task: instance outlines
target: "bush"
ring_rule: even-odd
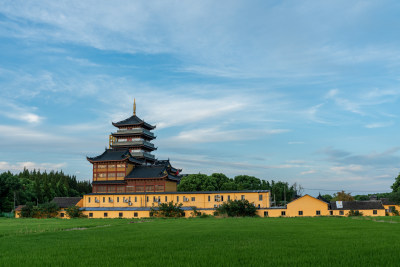
[[[66,209],[66,215],[70,218],[81,218],[86,217],[83,213],[83,211],[79,208],[81,207],[76,206],[72,206],[67,208]]]
[[[174,204],[172,200],[171,202],[165,203],[160,203],[156,209],[152,207],[150,212],[150,216],[161,217],[181,217],[185,216],[185,214],[182,208],[182,203],[179,204],[177,203]]]
[[[392,215],[395,216],[399,216],[399,212],[398,209],[397,211],[395,207],[392,211]]]
[[[193,217],[199,217],[203,214],[200,212],[199,212],[195,206],[191,207],[192,209],[192,213],[191,213]]]
[[[357,210],[350,210],[348,214],[349,217],[354,216],[363,216],[363,213]]]
[[[217,208],[216,213],[219,215],[224,215],[224,214],[230,217],[240,217],[249,216],[254,217],[256,214],[256,208],[254,204],[249,202],[248,200],[228,200],[230,201],[224,203],[219,207]]]
[[[29,202],[21,209],[20,216],[26,218],[48,218],[57,217],[59,208],[57,204],[52,202],[48,203],[41,204],[38,206],[34,206],[34,202]]]
[[[39,204],[37,218],[50,218],[57,217],[59,209],[59,207],[56,203],[50,202],[47,203]]]
[[[20,214],[21,217],[26,218],[32,218],[34,214],[34,209],[35,207],[33,202],[27,202],[25,206],[22,207]]]

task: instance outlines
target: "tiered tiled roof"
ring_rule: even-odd
[[[134,126],[143,125],[145,128],[152,129],[156,128],[156,126],[151,125],[142,120],[138,117],[136,115],[132,115],[132,116],[126,119],[112,124],[117,127],[130,126]]]
[[[87,159],[91,162],[115,161],[119,161],[128,160],[133,163],[137,164],[141,164],[144,162],[143,161],[132,157],[129,151],[130,150],[120,150],[106,149],[101,155],[94,157],[87,157]]]

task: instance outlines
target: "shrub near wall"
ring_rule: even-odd
[[[69,207],[65,210],[68,217],[71,218],[83,218],[88,217],[82,213],[84,212],[79,208],[81,207],[76,206],[72,206],[70,207]]]
[[[179,204],[177,203],[174,204],[172,200],[171,202],[165,203],[160,203],[157,208],[151,208],[150,214],[151,216],[160,217],[181,217],[185,216],[185,214],[182,208],[182,203]]]
[[[248,200],[228,200],[230,201],[224,203],[219,207],[217,208],[216,213],[219,215],[224,215],[224,214],[230,217],[242,217],[247,216],[254,217],[256,214],[256,208],[254,204],[249,202]]]
[[[30,218],[50,218],[57,217],[59,209],[58,205],[55,203],[51,203],[53,202],[41,204],[38,206],[34,206],[34,203],[30,202],[28,202],[21,210],[21,217]]]

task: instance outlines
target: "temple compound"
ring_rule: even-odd
[[[118,129],[109,136],[109,148],[99,155],[94,157],[86,157],[93,167],[93,192],[84,196],[78,204],[89,218],[142,217],[150,217],[150,207],[157,207],[159,203],[167,202],[182,203],[186,216],[190,216],[193,206],[203,213],[212,214],[221,203],[228,200],[241,199],[247,199],[255,204],[261,216],[261,210],[269,207],[269,191],[199,192],[177,192],[177,186],[181,178],[181,170],[172,166],[169,160],[159,160],[151,153],[157,149],[152,142],[156,137],[152,131],[157,128],[136,116],[136,104],[134,100],[133,115],[126,119],[112,124]]]
[[[152,153],[156,148],[152,142],[155,138],[153,131],[155,127],[136,116],[136,102],[133,104],[133,115],[126,119],[112,124],[118,129],[109,136],[109,147],[102,154],[95,157],[86,158],[93,166],[93,190],[91,194],[84,195],[82,199],[72,199],[76,206],[80,206],[84,214],[91,218],[133,218],[150,217],[151,208],[156,208],[159,204],[168,202],[181,203],[186,217],[194,216],[193,207],[198,211],[204,214],[213,214],[216,208],[226,201],[233,200],[245,199],[254,204],[260,217],[291,217],[314,216],[346,216],[352,211],[358,211],[369,216],[385,216],[385,213],[396,208],[393,203],[384,203],[380,200],[362,201],[345,201],[329,202],[320,197],[316,198],[306,195],[296,199],[282,207],[271,207],[270,200],[270,194],[269,190],[246,191],[177,192],[177,186],[182,177],[181,170],[172,166],[169,160],[158,160]],[[61,208],[58,217],[67,218],[64,208],[69,200],[62,198],[56,198],[52,201],[58,203]],[[18,209],[15,217],[19,216]]]

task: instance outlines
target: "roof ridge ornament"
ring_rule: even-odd
[[[135,99],[134,97],[133,111],[133,114],[135,117],[136,113],[136,104]]]

